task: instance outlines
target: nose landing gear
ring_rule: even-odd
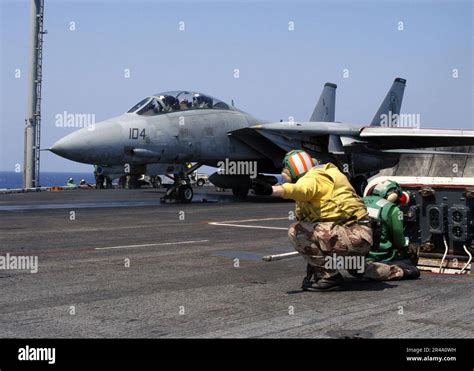
[[[159,200],[163,203],[168,202],[190,203],[192,201],[194,193],[192,188],[190,179],[189,175],[197,169],[203,165],[201,163],[197,163],[185,171],[174,175],[174,182],[168,189],[165,195]]]
[[[194,193],[192,188],[190,184],[190,181],[185,175],[184,180],[182,176],[175,175],[175,180],[174,184],[169,187],[165,195],[159,200],[163,203],[170,202],[189,203],[192,201]]]
[[[179,201],[185,203],[189,203],[192,201],[193,195],[193,191],[192,187],[188,184],[186,184],[178,187],[177,192],[177,197]]]

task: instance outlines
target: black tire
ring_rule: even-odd
[[[234,196],[240,199],[244,199],[247,197],[249,190],[249,188],[247,187],[235,187],[231,189]]]
[[[185,203],[189,203],[192,201],[193,197],[193,190],[191,186],[187,185],[183,185],[178,188],[178,198],[180,202]]]
[[[203,179],[198,179],[196,184],[197,184],[198,187],[200,187],[204,186],[205,182]]]

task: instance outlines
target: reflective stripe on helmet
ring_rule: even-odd
[[[289,161],[293,171],[296,176],[300,176],[304,174],[310,170],[314,165],[312,158],[306,152],[300,151],[302,152],[297,152],[291,155],[290,154]]]
[[[297,154],[298,158],[301,162],[303,166],[304,170],[304,172],[307,172],[309,169],[309,167],[305,160],[306,159],[302,156],[307,154],[299,152]],[[307,157],[306,155],[305,157]]]
[[[288,152],[285,157],[283,163],[284,167],[288,168],[289,171],[294,179],[295,180],[304,175],[312,168],[313,168],[315,164],[315,160],[306,152],[302,150],[293,150]]]

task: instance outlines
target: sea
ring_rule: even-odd
[[[62,186],[66,185],[67,180],[71,177],[73,178],[75,183],[79,184],[80,180],[83,179],[87,182],[93,184],[95,183],[95,179],[92,171],[88,173],[60,172],[41,172],[39,185],[42,187],[58,186]],[[22,188],[23,179],[22,181],[23,173],[21,172],[17,173],[8,171],[0,171],[0,189],[9,188]]]

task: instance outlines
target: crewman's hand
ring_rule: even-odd
[[[272,186],[268,183],[257,179],[252,182],[252,189],[254,193],[254,194],[261,195],[266,195],[264,196],[272,195],[273,191],[273,190]]]

